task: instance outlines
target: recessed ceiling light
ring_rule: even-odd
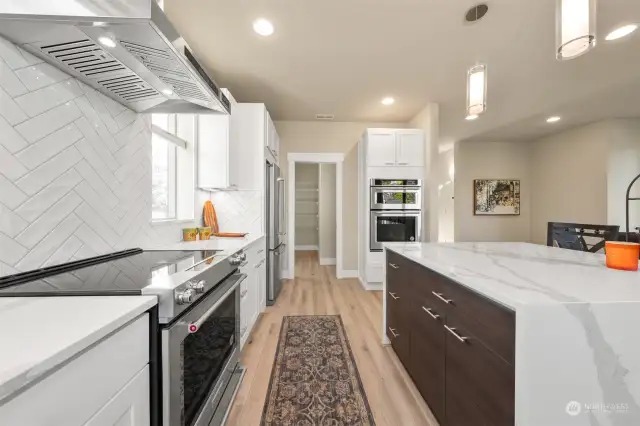
[[[385,97],[387,98],[382,99],[381,103],[384,105],[388,106],[394,104],[395,101],[394,98],[390,97]]]
[[[166,95],[172,95],[174,93],[173,90],[169,89],[163,89],[162,92],[163,93]]]
[[[256,33],[262,36],[269,36],[273,34],[274,30],[273,24],[269,21],[263,18],[258,18],[253,23],[253,28]]]
[[[634,32],[638,28],[638,24],[628,24],[630,25],[625,25],[618,28],[610,32],[605,38],[606,41],[611,41],[619,39],[629,35]]]
[[[554,116],[550,117],[546,120],[548,124],[549,123],[553,123],[557,122],[561,120],[561,117],[557,116]]]
[[[465,117],[465,119],[469,121],[471,121],[477,119],[479,116],[475,114],[472,114]]]
[[[106,36],[102,36],[98,38],[99,43],[107,47],[112,48],[116,47],[116,42],[111,38]]]

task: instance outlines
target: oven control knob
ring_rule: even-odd
[[[179,305],[192,303],[194,300],[196,291],[192,289],[186,289],[185,291],[176,293],[176,301]]]
[[[242,260],[240,256],[233,256],[229,258],[229,263],[232,265],[236,266],[241,264],[242,262]]]
[[[241,260],[242,261],[246,261],[247,257],[246,253],[243,253],[239,255],[239,256]]]
[[[201,280],[196,283],[195,284],[192,288],[195,289],[196,293],[200,294],[204,293],[205,289],[205,284],[207,283],[203,280]]]

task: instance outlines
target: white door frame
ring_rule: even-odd
[[[336,164],[336,266],[337,278],[344,278],[345,274],[343,268],[343,190],[343,170],[344,154],[340,153],[289,153],[287,157],[288,163],[287,183],[288,189],[287,225],[288,255],[287,261],[288,267],[283,273],[283,278],[293,279],[295,275],[295,163]]]

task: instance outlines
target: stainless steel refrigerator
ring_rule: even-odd
[[[268,252],[267,259],[267,305],[274,305],[282,286],[282,273],[283,257],[286,245],[284,241],[286,234],[285,187],[285,182],[280,173],[280,167],[267,161],[265,169],[266,196],[265,200],[266,234]]]

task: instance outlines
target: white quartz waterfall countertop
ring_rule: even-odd
[[[640,273],[614,270],[606,268],[604,255],[569,250],[526,243],[483,243],[425,243],[419,244],[387,243],[385,247],[408,258],[514,310],[525,305],[588,303],[640,302]]]
[[[16,297],[0,298],[0,406],[6,398],[25,387],[40,380],[45,375],[157,304],[156,296],[78,296],[76,297]]]

